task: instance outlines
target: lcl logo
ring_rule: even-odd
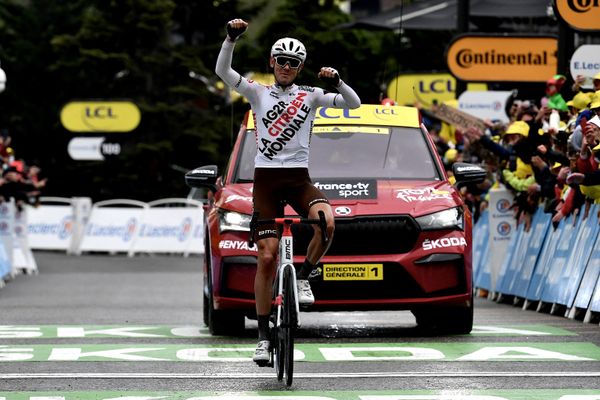
[[[126,101],[74,101],[66,104],[61,111],[60,117],[62,125],[69,131],[74,132],[128,132],[134,130],[140,122],[141,116],[140,110],[134,103]]]
[[[85,117],[90,118],[117,118],[113,111],[113,108],[109,106],[100,106],[96,107],[85,107]]]

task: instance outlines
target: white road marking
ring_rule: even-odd
[[[398,372],[328,373],[295,373],[294,377],[298,378],[309,379],[354,378],[400,378],[423,377],[449,377],[454,378],[467,377],[471,378],[482,377],[564,377],[581,378],[600,377],[600,371],[573,371],[567,372],[537,371],[503,371],[494,372]],[[218,374],[210,372],[206,373],[10,373],[0,374],[0,379],[129,379],[244,379],[271,378],[275,376],[274,371],[270,373],[224,373]]]

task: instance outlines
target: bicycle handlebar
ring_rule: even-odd
[[[327,235],[327,222],[323,211],[318,211],[319,219],[314,219],[295,217],[284,217],[268,219],[258,219],[258,211],[254,211],[250,224],[250,230],[248,242],[249,247],[254,247],[254,234],[256,229],[259,225],[274,224],[281,225],[290,224],[288,225],[297,224],[308,224],[319,225],[322,235],[322,244],[325,245],[329,239]]]

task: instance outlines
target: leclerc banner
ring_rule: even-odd
[[[509,82],[543,82],[557,73],[557,54],[558,46],[556,37],[546,36],[510,36],[468,35],[456,36],[449,45],[446,55],[448,67],[453,75],[458,78],[467,81],[488,82],[492,81]]]
[[[577,48],[573,54],[570,61],[570,73],[574,80],[580,75],[586,78],[582,86],[583,89],[593,89],[593,77],[599,73],[600,73],[600,45],[583,45]]]
[[[492,121],[497,120],[508,124],[509,120],[506,110],[507,103],[512,94],[512,91],[465,91],[458,99],[459,105],[458,109],[484,120],[488,119]]]
[[[193,201],[188,199],[185,207],[151,207],[146,210],[143,221],[138,232],[138,236],[133,247],[133,252],[174,253],[202,252],[204,248],[203,244],[193,249],[190,248],[194,236],[203,233],[203,210],[201,202],[190,203]]]
[[[67,250],[71,243],[73,227],[73,209],[71,205],[42,205],[38,207],[29,207],[28,212],[28,233],[29,243],[32,249],[57,250]]]
[[[132,200],[110,200],[97,203],[93,206],[78,253],[86,251],[126,252],[130,253],[135,239],[138,233],[145,211],[149,206],[145,203]]]
[[[555,13],[574,29],[581,30],[597,31],[600,30],[600,4],[598,0],[556,0],[554,4]]]

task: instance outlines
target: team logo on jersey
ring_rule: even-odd
[[[284,149],[287,144],[296,134],[302,127],[306,121],[312,109],[305,103],[306,92],[299,92],[293,100],[289,104],[281,101],[273,105],[272,109],[266,112],[262,118],[262,122],[270,136],[274,138],[272,141],[264,137],[260,138],[258,149],[265,157],[271,160],[280,152]]]

